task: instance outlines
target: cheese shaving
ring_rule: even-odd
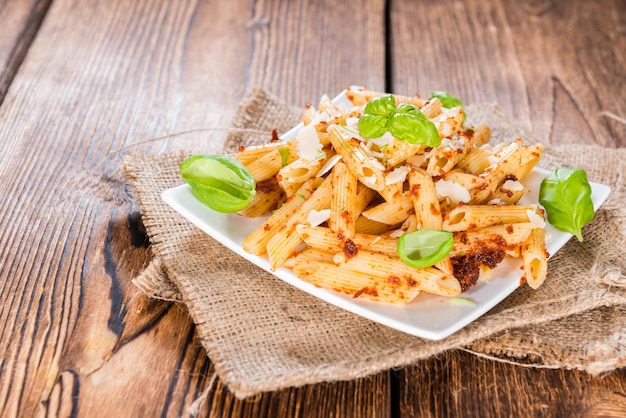
[[[534,211],[530,209],[529,208],[526,212],[529,220],[532,225],[536,228],[545,228],[546,223],[544,219],[538,214]]]
[[[508,180],[503,183],[502,189],[512,191],[514,192],[524,190],[524,188],[523,184],[518,181],[514,180]]]
[[[307,217],[307,221],[312,227],[319,226],[330,218],[330,209],[324,209],[319,211],[315,210],[310,211]]]
[[[400,167],[397,167],[387,174],[385,178],[385,184],[388,185],[404,182],[408,173],[408,169],[405,165]]]
[[[435,184],[437,195],[440,197],[447,197],[456,202],[461,202],[466,203],[470,201],[470,194],[468,190],[460,184],[455,182],[441,179],[443,180],[438,180]]]
[[[322,149],[322,145],[319,140],[315,127],[312,123],[300,129],[296,137],[297,142],[298,154],[302,159],[310,161],[314,160],[318,156]]]

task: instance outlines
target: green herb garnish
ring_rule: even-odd
[[[288,165],[288,161],[290,154],[290,148],[288,147],[281,147],[277,149],[281,157],[282,168]]]
[[[191,187],[193,195],[201,202],[215,211],[226,213],[236,212],[246,207],[256,192],[255,190],[256,184],[250,172],[238,161],[232,158],[220,155],[210,154],[198,154],[184,160],[180,167],[181,176]]]
[[[434,265],[450,254],[454,241],[452,232],[441,230],[423,229],[401,235],[398,240],[397,251],[400,258],[405,264],[415,268],[426,268]]]
[[[555,170],[542,181],[539,194],[539,202],[546,210],[548,222],[558,229],[573,234],[582,242],[582,227],[594,219],[594,209],[591,197],[591,188],[584,170],[568,168],[562,168]]]
[[[363,137],[368,139],[382,137],[388,130],[396,139],[413,144],[422,144],[432,147],[438,146],[440,143],[439,133],[435,125],[415,106],[406,104],[402,104],[396,108],[395,103],[395,98],[391,95],[385,95],[370,100],[365,106],[363,115],[359,119],[359,134]]]
[[[441,101],[443,107],[448,109],[454,107],[459,106],[463,109],[463,103],[459,98],[455,97],[444,91],[435,91],[431,94],[430,99],[437,98]],[[466,116],[464,112],[463,119],[464,123]]]

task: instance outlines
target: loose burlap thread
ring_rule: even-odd
[[[189,152],[161,155],[129,155],[124,158],[124,172],[134,191],[155,256],[151,265],[133,282],[149,296],[183,302],[197,327],[199,337],[220,378],[238,398],[263,392],[325,381],[348,380],[407,365],[454,348],[463,348],[478,354],[530,361],[542,366],[584,370],[595,375],[626,366],[626,283],[624,253],[626,246],[626,190],[623,173],[626,168],[626,149],[607,149],[596,146],[574,145],[546,147],[540,166],[549,169],[564,166],[586,169],[590,180],[612,186],[611,196],[597,213],[593,222],[583,229],[584,243],[571,239],[549,262],[549,275],[543,286],[536,290],[523,286],[481,318],[444,340],[429,341],[388,328],[323,302],[281,281],[223,247],[184,219],[161,200],[161,191],[182,184],[177,168],[185,156],[202,151],[208,142],[203,142]],[[300,110],[288,106],[261,89],[253,89],[240,105],[224,147],[225,152],[233,152],[238,146],[259,143],[262,138],[245,130],[271,131],[275,127],[282,133],[299,121]],[[528,143],[537,142],[495,105],[472,105],[467,108],[470,123],[484,122],[492,128],[492,142],[510,141],[520,136]]]

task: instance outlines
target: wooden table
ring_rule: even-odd
[[[488,361],[464,352],[452,352],[413,366],[354,381],[323,384],[268,393],[251,400],[236,400],[212,373],[211,363],[198,343],[192,323],[181,305],[146,299],[130,280],[149,263],[151,254],[137,208],[121,173],[119,148],[151,137],[194,128],[227,126],[241,97],[256,84],[297,106],[316,101],[322,93],[332,94],[353,83],[404,94],[444,89],[470,102],[497,102],[548,144],[593,143],[609,147],[626,147],[626,1],[572,1],[527,0],[403,1],[364,0],[351,2],[292,0],[187,1],[113,0],[102,1],[0,0],[0,377],[0,416],[60,415],[95,416],[187,416],[187,407],[209,387],[199,415],[232,416],[513,416],[626,416],[626,369],[598,378],[576,371],[532,369]],[[151,153],[186,148],[192,139],[179,137],[134,147],[132,151]]]

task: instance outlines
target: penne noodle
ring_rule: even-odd
[[[356,255],[342,263],[339,264],[340,271],[352,271],[374,276],[387,281],[394,281],[403,283],[422,292],[447,296],[457,296],[460,292],[460,284],[454,277],[436,268],[431,267],[420,269],[413,268],[405,264],[398,258],[362,250],[360,250]],[[339,257],[335,256],[336,262],[343,255],[339,253]]]
[[[278,209],[285,201],[285,195],[278,183],[275,179],[271,179],[256,184],[256,194],[251,200],[249,205],[237,213],[240,215],[252,218],[262,216],[273,210]]]
[[[492,151],[482,148],[473,148],[462,158],[458,161],[455,167],[464,171],[475,175],[480,174],[487,168],[490,166],[489,157],[493,155]]]
[[[414,168],[410,170],[408,177],[409,185],[409,194],[413,203],[417,224],[417,229],[429,229],[442,230],[442,215],[437,194],[435,185],[432,179],[423,169],[418,168]],[[453,270],[449,257],[447,257],[437,263],[436,266],[446,273],[451,274]]]
[[[356,232],[356,218],[358,218],[356,197],[358,180],[343,162],[339,161],[334,167],[331,176],[333,191],[331,195],[330,206],[330,218],[328,221],[329,228],[334,232],[340,241],[353,238]]]
[[[514,224],[499,225],[482,228],[469,231],[462,231],[454,233],[454,244],[450,256],[452,258],[478,253],[488,250],[502,250],[508,255],[515,256],[519,256],[519,248],[528,238],[534,227],[531,223],[512,223]]]
[[[388,225],[395,225],[404,222],[410,214],[415,212],[414,206],[409,192],[404,192],[401,198],[394,201],[387,201],[367,210],[362,213],[363,216],[373,221]]]
[[[340,293],[344,293],[353,298],[367,299],[378,302],[393,303],[397,304],[401,303],[405,304],[409,302],[419,294],[419,290],[400,280],[396,281],[394,277],[382,281],[380,277],[344,269],[328,263],[296,263],[293,269],[294,273],[300,278],[319,287],[331,289]]]
[[[336,253],[342,251],[342,245],[333,232],[329,228],[321,227],[313,227],[303,224],[299,224],[296,229],[297,232],[305,243],[311,248],[326,252]],[[359,250],[365,250],[391,256],[397,256],[397,239],[385,236],[380,236],[360,233],[356,233],[352,240]]]
[[[332,191],[332,181],[329,176],[320,185],[298,208],[282,225],[278,226],[277,230],[273,236],[267,241],[266,249],[268,258],[270,262],[270,268],[273,270],[281,266],[284,261],[293,254],[298,246],[302,241],[295,230],[296,226],[301,223],[308,222],[309,217],[313,211],[321,211],[329,208]],[[298,200],[298,197],[293,198]]]
[[[469,203],[472,204],[485,204],[489,199],[489,197],[506,177],[510,173],[517,167],[519,166],[521,161],[520,144],[521,140],[518,139],[502,151],[502,153],[497,156],[498,160],[479,175],[487,181],[487,186],[474,195]]]
[[[474,149],[476,143],[480,143],[484,140],[483,135],[487,135],[483,128],[472,131],[469,130],[461,132],[453,138],[443,140],[442,145],[438,147],[430,158],[426,169],[427,173],[433,176],[439,176],[444,175],[452,170],[468,153]]]
[[[293,254],[292,257],[288,258],[283,265],[283,267],[293,269],[296,264],[311,263],[333,263],[334,253],[319,250],[311,248],[309,248],[299,253]],[[302,224],[298,226],[306,226]]]
[[[454,209],[446,214],[443,220],[443,229],[454,232],[479,228],[500,224],[530,222],[528,211],[537,212],[537,207],[533,205],[527,206],[487,205],[464,205]]]
[[[236,159],[246,166],[250,163],[260,158],[274,150],[284,149],[283,152],[288,155],[287,162],[288,164],[293,162],[298,158],[297,147],[297,140],[291,140],[285,142],[281,141],[271,142],[266,144],[255,146],[245,147],[236,154],[235,159]],[[290,150],[287,153],[286,149]]]
[[[374,158],[368,157],[360,145],[361,143],[358,139],[353,139],[349,132],[343,129],[338,125],[331,125],[328,129],[331,143],[338,154],[342,155],[342,160],[358,179],[360,181],[367,186],[377,191],[381,190],[385,187],[384,170],[384,166]]]
[[[439,115],[431,119],[437,128],[441,138],[449,138],[455,135],[462,127],[464,115],[463,108],[458,106],[448,109],[443,109]]]
[[[318,172],[323,166],[327,160],[327,154],[325,153],[319,157],[313,160],[309,160],[302,158],[297,159],[296,161],[281,168],[276,175],[279,184],[289,198],[292,196],[300,185],[311,178],[315,177]]]
[[[316,188],[322,183],[322,180],[316,178],[308,181],[303,184],[298,191],[297,195],[288,200],[279,209],[254,231],[243,240],[242,247],[246,252],[257,255],[262,255],[266,253],[266,247],[267,243],[276,232],[289,218],[293,216],[304,203],[313,193]]]
[[[267,180],[275,176],[283,166],[282,162],[282,158],[279,151],[277,149],[273,149],[259,158],[246,165],[246,167],[254,179],[258,183]]]
[[[536,289],[545,281],[547,274],[547,253],[545,243],[545,230],[542,228],[535,228],[521,248],[521,258],[526,281],[531,288]]]

